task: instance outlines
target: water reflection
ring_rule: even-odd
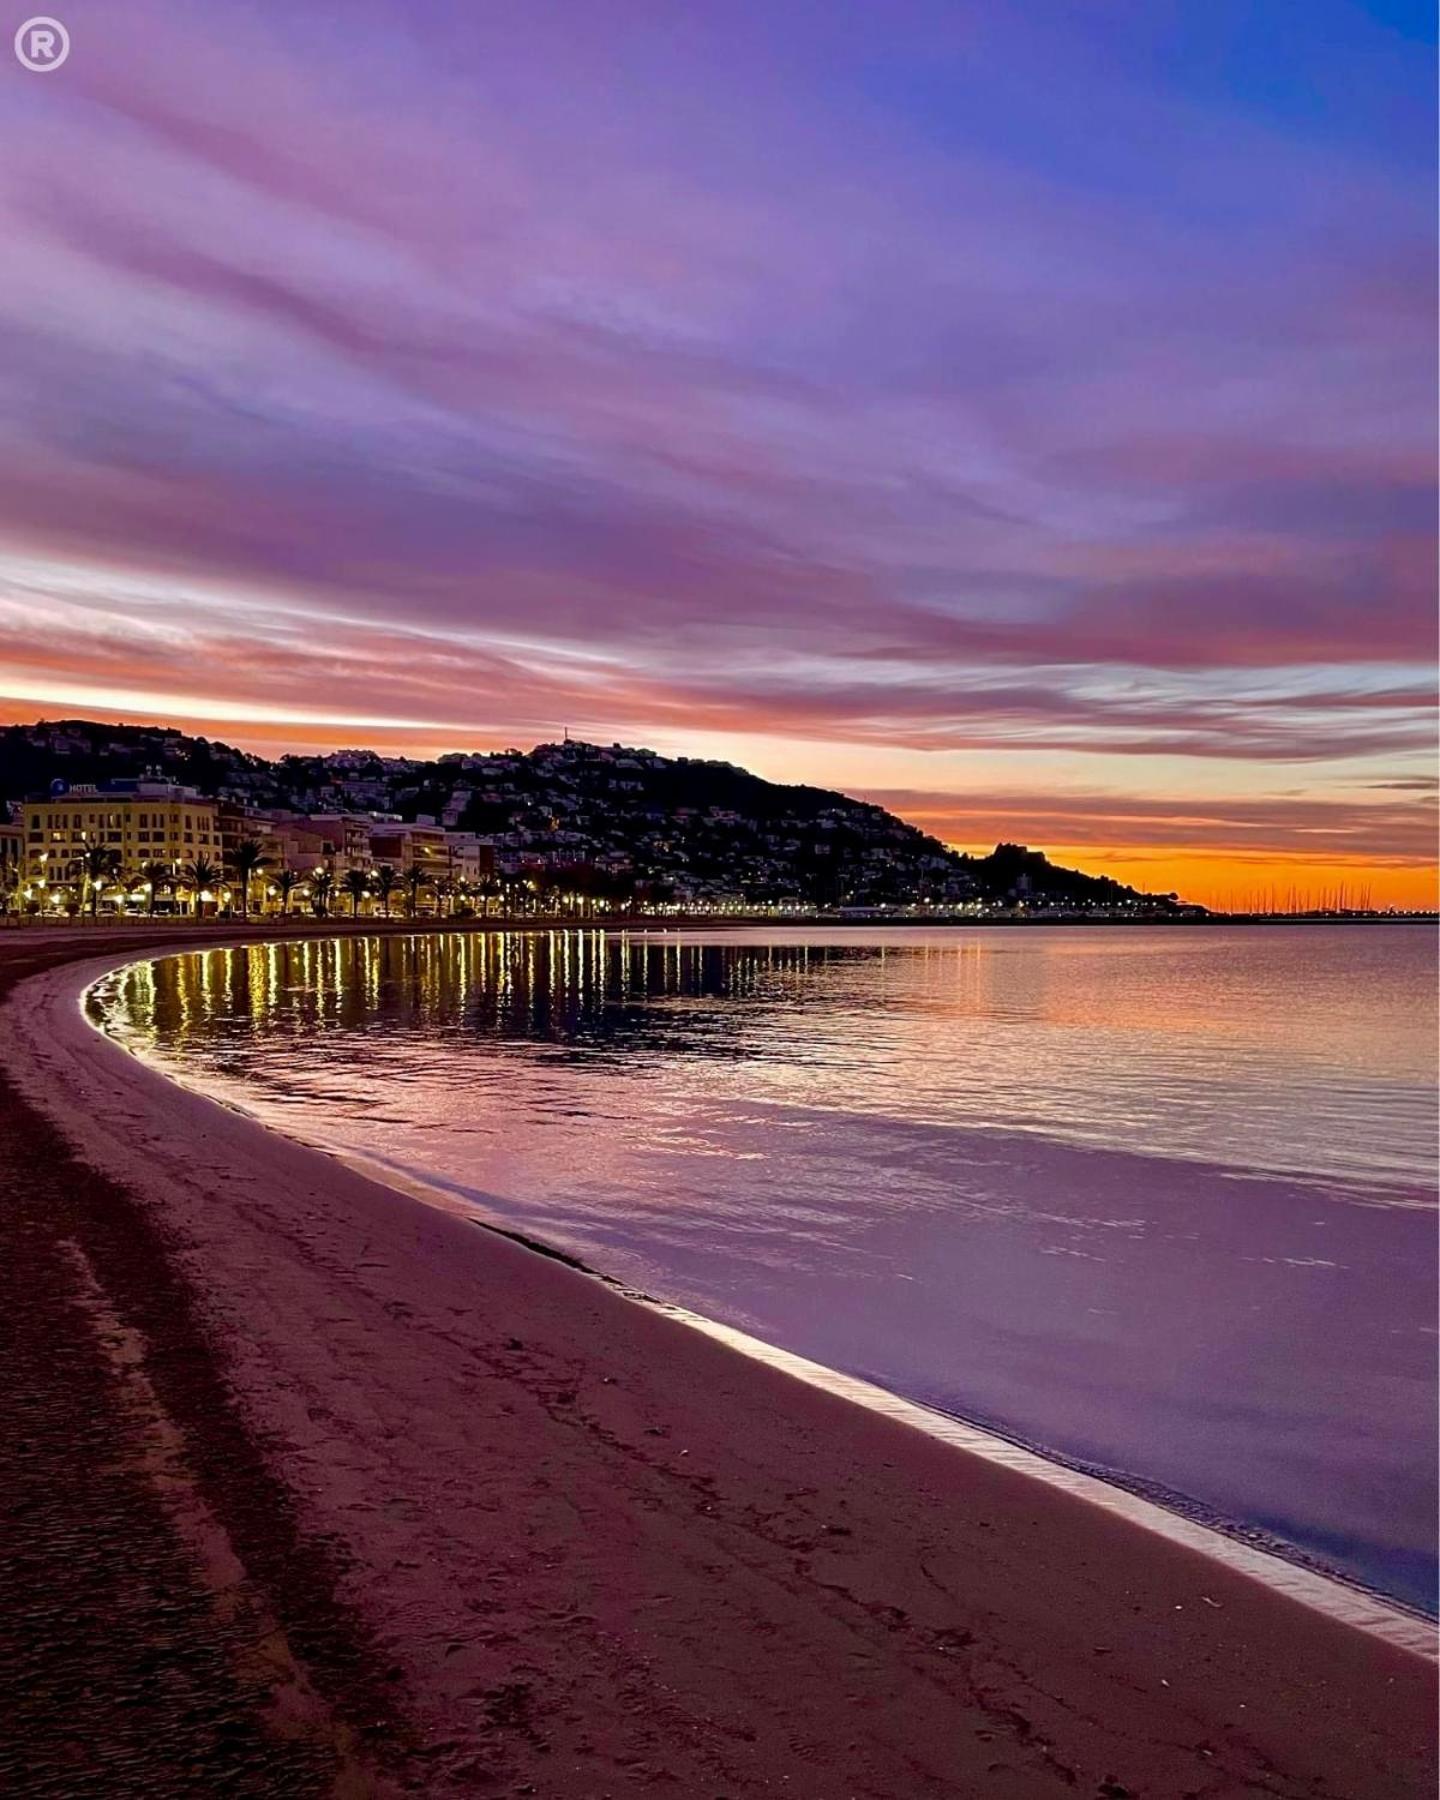
[[[256,1045],[335,1031],[357,1034],[344,1055],[375,1058],[377,1033],[463,1048],[484,1040],[503,1051],[631,1072],[659,1059],[744,1064],[752,1095],[942,1123],[962,1122],[1356,1183],[1400,1202],[1433,1184],[1434,949],[1425,931],[1137,933],[1052,935],[897,932],[869,941],[814,932],[804,941],[643,937],[581,931],[334,940],[198,952],[128,973],[109,996],[118,1020],[140,1039],[240,1069]]]
[[[657,1293],[797,1351],[1159,1491],[1198,1513],[1261,1528],[1397,1595],[1424,1604],[1434,1576],[1434,941],[1425,930],[910,932],[650,938],[585,931],[352,939],[189,954],[121,973],[102,995],[113,1028],[159,1059],[293,1131],[468,1197],[483,1212]]]

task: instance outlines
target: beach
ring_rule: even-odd
[[[1182,1543],[754,1360],[450,1209],[407,1196],[168,1082],[91,1029],[76,1003],[85,982],[144,948],[197,942],[160,924],[121,931],[18,931],[0,937],[0,1154],[5,1312],[16,1338],[2,1445],[13,1564],[0,1633],[10,1704],[0,1781],[16,1793],[472,1794],[880,1797],[966,1795],[1412,1797],[1435,1791],[1433,1661],[1311,1609]]]

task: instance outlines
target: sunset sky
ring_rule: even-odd
[[[875,799],[964,848],[1016,837],[1082,867],[1209,902],[1348,884],[1388,903],[1435,901],[1433,9],[1407,0],[1033,0],[568,0],[348,0],[338,5],[53,0],[73,42],[65,68],[37,76],[1,50],[0,716],[163,719],[253,748],[486,749],[573,735],[715,757]]]

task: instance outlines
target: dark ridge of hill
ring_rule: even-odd
[[[516,750],[421,759],[357,750],[271,760],[170,728],[71,719],[0,728],[0,801],[47,790],[57,779],[72,785],[153,775],[265,810],[382,812],[434,821],[494,839],[501,858],[543,857],[554,866],[588,864],[672,887],[679,896],[856,907],[930,903],[940,907],[1016,900],[1080,910],[1163,913],[1178,910],[1173,896],[1148,896],[1110,880],[1055,866],[1041,852],[1006,843],[984,858],[959,853],[880,807],[815,787],[776,784],[730,764],[569,741]]]

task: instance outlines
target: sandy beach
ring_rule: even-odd
[[[1067,1493],[789,1377],[451,1211],[410,1198],[166,1081],[90,1029],[75,1002],[84,981],[176,932],[157,928],[0,934],[0,1279],[11,1344],[1,1437],[9,1546],[0,1613],[0,1787],[24,1795],[528,1794],[591,1800],[651,1790],[714,1799],[789,1793],[813,1800],[959,1795],[1220,1800],[1247,1795],[1406,1800],[1435,1792],[1435,1664]]]

